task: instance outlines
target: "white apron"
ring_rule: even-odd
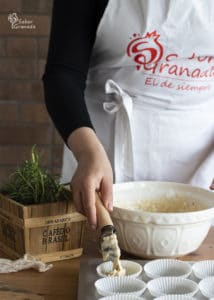
[[[96,132],[106,150],[114,170],[115,182],[142,180],[153,180],[181,182],[208,188],[214,176],[214,4],[214,0],[110,0],[98,28],[89,71],[85,96],[88,109]],[[76,164],[69,150],[65,147],[62,176],[62,181],[66,182],[70,180],[76,168]]]

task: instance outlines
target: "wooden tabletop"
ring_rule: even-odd
[[[43,296],[45,300],[76,300],[77,296],[78,278],[80,262],[81,257],[71,260],[66,260],[53,263],[54,267],[50,270],[44,273],[39,273],[34,270],[29,270],[8,274],[0,274],[0,284],[4,283],[5,284],[17,289],[23,290],[27,290],[33,293]],[[214,259],[214,228],[212,228],[209,233],[206,239],[198,250],[196,252],[181,258],[185,260],[191,261],[207,259]],[[85,251],[84,258],[90,259],[91,258],[100,257],[100,255],[97,248],[96,235],[87,233],[84,247]],[[25,299],[22,298],[11,297],[6,298],[4,297],[0,297],[2,299]],[[1,258],[4,255],[0,253]]]

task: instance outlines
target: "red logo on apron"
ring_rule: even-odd
[[[164,48],[159,41],[160,35],[155,31],[148,32],[144,35],[134,33],[132,39],[129,43],[126,50],[127,56],[133,58],[136,65],[137,70],[149,71],[143,73],[150,76],[145,78],[145,85],[149,85],[185,91],[195,91],[199,92],[203,91],[207,91],[211,89],[210,83],[206,82],[206,78],[214,78],[214,65],[213,67],[214,56],[200,56],[193,52],[189,56],[183,57],[176,53],[164,53]],[[199,80],[204,78],[203,83]],[[190,81],[194,83],[190,85]],[[196,82],[198,78],[199,82]],[[180,85],[180,79],[182,82]]]
[[[161,44],[160,44],[158,40],[160,36],[160,35],[155,32],[157,31],[152,31],[154,32],[148,33],[144,36],[140,36],[140,34],[133,34],[134,39],[130,42],[127,48],[127,55],[130,57],[134,56],[134,62],[135,60],[137,70],[139,70],[141,66],[143,66],[145,70],[149,70],[152,68],[148,66],[151,65],[158,63],[161,59],[163,55],[163,48]]]

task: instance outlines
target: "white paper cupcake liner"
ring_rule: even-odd
[[[113,296],[109,296],[102,298],[98,299],[100,300],[145,300],[144,298],[131,295],[111,295]]]
[[[193,281],[188,279],[177,277],[161,277],[152,280],[148,282],[147,287],[152,295],[155,297],[158,297],[166,295],[170,295],[174,294],[179,295],[192,296],[197,293],[198,289],[199,289],[197,284]]]
[[[157,278],[165,276],[173,276],[177,277],[186,278],[191,274],[192,270],[191,266],[188,262],[181,261],[174,259],[158,259],[152,261],[145,264],[144,269],[145,272],[148,277],[153,278]]]
[[[95,283],[95,287],[98,293],[102,296],[108,296],[116,294],[128,294],[132,295],[139,296],[143,294],[146,288],[146,284],[141,280],[135,278],[125,277],[105,277],[107,278],[98,279]]]
[[[132,261],[126,260],[120,260],[122,266],[126,271],[125,276],[128,276],[134,278],[138,277],[141,273],[143,268],[142,267],[140,264]],[[102,277],[106,277],[111,276],[107,274],[112,271],[113,267],[113,263],[110,261],[102,263],[101,264],[97,266],[96,270],[98,275]]]
[[[205,260],[197,262],[192,266],[192,268],[193,272],[196,277],[200,279],[203,279],[207,277],[214,276],[214,260]]]
[[[214,296],[214,276],[210,276],[212,277],[207,277],[200,281],[199,286],[199,288],[201,292],[205,297],[209,298],[213,298]]]
[[[166,295],[168,296],[164,296],[153,299],[155,300],[196,300],[196,298],[186,296],[180,295]]]
[[[195,300],[197,299],[192,297],[180,295],[165,295],[167,296],[163,296],[153,299],[156,300]]]

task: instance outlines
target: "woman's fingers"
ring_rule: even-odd
[[[101,184],[100,192],[101,194],[101,198],[104,205],[109,211],[112,211],[113,209],[113,187],[112,189],[113,183],[113,179],[110,177],[106,177],[108,178],[104,178]]]
[[[79,212],[83,214],[87,217],[89,223],[92,229],[95,230],[97,226],[96,208],[95,203],[95,188],[91,186],[91,188],[89,185],[86,180],[86,183],[81,186],[81,189],[79,188],[74,184],[72,185],[73,197],[74,203],[77,210]]]
[[[92,229],[95,230],[97,227],[97,221],[96,210],[96,206],[95,202],[96,200],[95,191],[95,187],[91,186],[86,186],[83,190],[81,194],[82,198],[82,201],[84,208],[85,213],[87,217],[89,223]]]
[[[83,204],[82,205],[82,200],[81,193],[76,189],[71,189],[73,190],[72,195],[73,193],[73,200],[76,208],[79,213],[84,214],[85,214]]]

